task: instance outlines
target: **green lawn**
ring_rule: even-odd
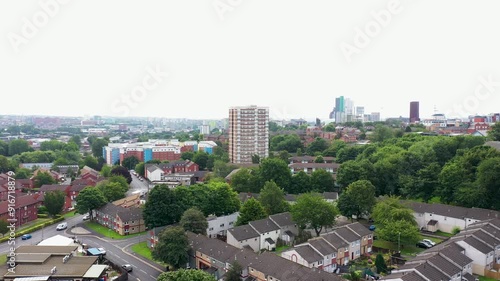
[[[285,245],[283,246],[277,247],[275,251],[277,255],[278,254],[279,255],[284,251],[292,247]]]
[[[134,244],[131,248],[132,251],[144,257],[149,260],[153,261],[161,265],[166,267],[167,265],[166,263],[160,262],[157,261],[152,258],[151,250],[149,248],[147,244],[147,242],[139,242],[141,243]]]
[[[452,237],[453,235],[453,234],[440,231],[436,231],[434,234],[441,236],[448,237]]]
[[[70,212],[69,212],[63,215],[66,219],[70,218],[76,215],[77,215],[76,212],[77,211],[72,211]]]
[[[0,264],[5,264],[7,261],[7,254],[3,254],[5,255],[0,255]]]
[[[86,221],[85,226],[98,233],[106,237],[113,239],[122,239],[129,238],[140,235],[146,233],[144,232],[129,235],[125,235],[123,236],[106,227],[94,222],[87,222]]]
[[[42,224],[46,222],[51,220],[51,218],[39,218],[31,222],[27,223],[23,225],[18,229],[16,229],[16,232],[18,232],[31,227]]]
[[[415,245],[401,244],[401,248],[400,248],[402,256],[414,256],[419,253],[426,249],[424,249],[416,247]],[[388,249],[394,251],[398,251],[398,244],[397,242],[395,243],[383,240],[377,239],[379,240],[374,240],[374,244],[373,245],[380,248]],[[421,237],[422,240],[424,238],[432,240],[434,242],[438,243],[442,241],[441,239],[432,238],[428,237]]]
[[[482,281],[496,281],[496,279],[486,277],[482,276],[479,276],[479,280]]]

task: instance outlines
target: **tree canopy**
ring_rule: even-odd
[[[160,233],[158,238],[158,242],[155,246],[152,252],[152,257],[157,260],[167,263],[178,269],[186,266],[188,261],[188,255],[189,245],[187,235],[182,227],[168,227]]]
[[[158,276],[157,281],[216,281],[215,277],[204,271],[200,270],[191,270],[181,269],[179,270],[170,272],[166,272],[162,273]]]
[[[324,227],[333,227],[335,224],[335,220],[339,213],[335,206],[327,201],[320,195],[316,193],[306,193],[298,197],[295,204],[291,208],[291,212],[293,219],[299,226],[314,229],[318,237],[322,230]]]

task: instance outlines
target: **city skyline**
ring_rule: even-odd
[[[205,119],[226,119],[229,107],[255,105],[270,107],[270,119],[302,118],[327,120],[338,96],[345,96],[364,108],[365,113],[380,112],[382,119],[408,115],[409,101],[419,101],[420,119],[426,119],[436,112],[452,117],[498,112],[500,101],[500,52],[500,41],[494,35],[500,20],[495,14],[500,3],[488,0],[480,3],[448,1],[372,1],[366,4],[321,0],[312,6],[285,0],[262,3],[241,3],[224,11],[216,8],[213,1],[202,3],[151,1],[138,7],[131,2],[114,0],[103,3],[95,1],[75,2],[54,0],[52,6],[43,6],[36,2],[0,2],[0,22],[5,39],[0,46],[0,74],[5,78],[0,85],[0,92],[7,98],[1,114],[60,116],[124,116]],[[449,6],[454,6],[454,13],[449,13]]]

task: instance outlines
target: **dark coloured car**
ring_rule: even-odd
[[[376,226],[374,225],[370,225],[369,228],[370,231],[374,231],[376,228]]]
[[[423,241],[419,241],[416,245],[416,247],[421,248],[428,249],[432,247],[430,244],[426,243]]]

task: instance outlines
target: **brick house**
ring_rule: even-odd
[[[37,219],[38,212],[38,208],[42,203],[40,195],[30,194],[28,195],[15,195],[15,206],[8,206],[10,205],[8,201],[4,201],[0,202],[0,219],[4,220],[13,219],[10,216],[11,212],[13,214],[16,220],[15,224],[18,227],[26,223],[33,221]],[[9,211],[9,207],[14,207],[14,212]]]
[[[94,220],[101,225],[105,226],[121,235],[127,235],[146,231],[146,228],[142,213],[140,195],[136,194],[107,204],[95,210],[94,211]]]
[[[42,185],[39,190],[39,192],[45,195],[47,192],[56,191],[60,191],[64,193],[65,195],[65,203],[63,208],[64,210],[68,210],[73,204],[72,205],[72,200],[70,196],[70,191],[71,185],[59,185],[53,184],[55,185]]]

